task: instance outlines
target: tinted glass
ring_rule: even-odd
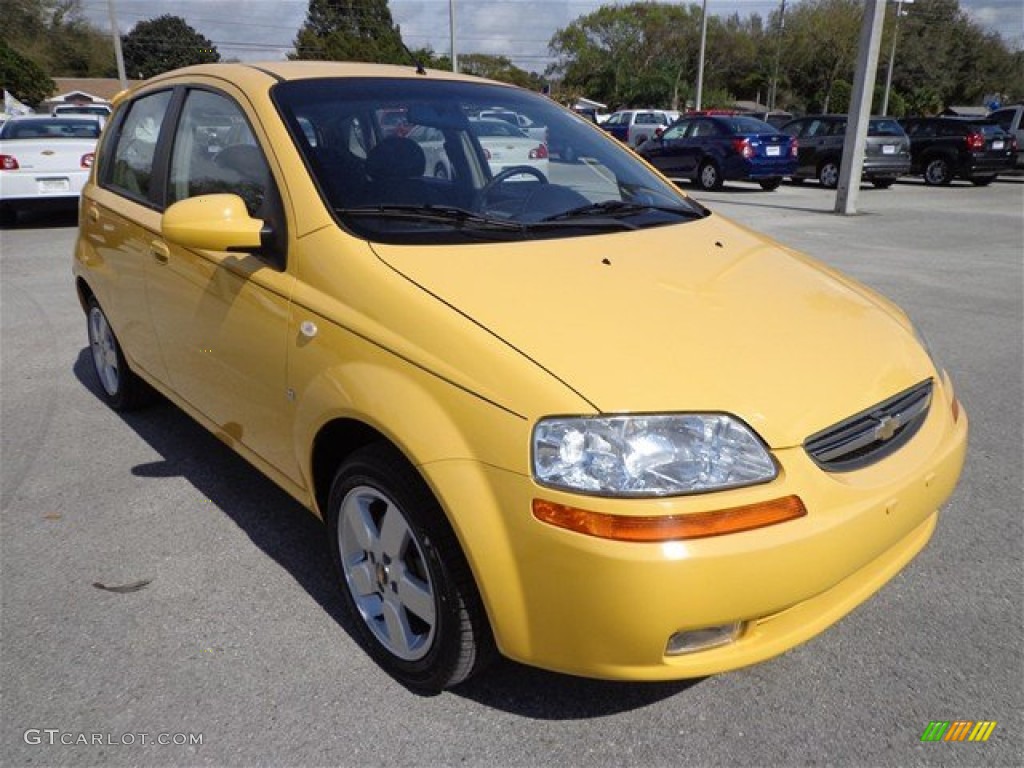
[[[896,137],[904,135],[904,131],[896,120],[888,119],[870,119],[868,133],[872,136],[894,136]]]
[[[703,211],[655,174],[629,150],[584,119],[537,93],[493,84],[405,78],[332,78],[290,81],[276,85],[271,94],[325,201],[344,226],[368,238],[392,242],[480,242],[480,218],[491,237],[564,237],[676,223],[701,215]],[[554,153],[567,146],[583,162],[569,163],[551,157],[543,141],[496,142],[483,136],[495,131],[510,139],[524,134],[509,122],[476,119],[482,111],[502,111],[523,116],[546,135]],[[619,206],[615,215],[564,226],[560,223],[533,229],[497,226],[509,222],[535,224],[586,206],[607,203]],[[380,115],[403,113],[402,128],[389,133],[381,123]],[[307,140],[311,132],[318,138],[315,147]],[[633,206],[623,214],[621,205]],[[466,214],[476,218],[468,225]]]
[[[250,215],[258,216],[265,198],[270,176],[269,168],[244,115],[238,105],[222,95],[197,89],[188,93],[175,134],[170,165],[168,203],[203,194],[230,193],[239,195],[244,201]],[[308,138],[308,126],[302,126],[303,136]]]
[[[113,165],[109,180],[111,185],[133,197],[145,199],[150,197],[155,150],[162,123],[171,99],[171,91],[163,91],[142,97],[132,103],[119,131],[113,153]]]

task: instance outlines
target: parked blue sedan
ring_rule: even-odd
[[[795,174],[798,161],[796,140],[766,122],[745,116],[696,115],[681,117],[658,137],[649,139],[636,151],[669,178],[688,178],[705,190],[719,190],[726,180],[757,181],[764,190],[775,190],[784,178]]]

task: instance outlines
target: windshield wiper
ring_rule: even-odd
[[[571,209],[566,211],[546,217],[537,223],[560,222],[571,222],[578,219],[599,218],[618,220],[621,224],[626,225],[622,218],[653,211],[675,215],[685,218],[700,218],[704,215],[701,212],[680,207],[664,206],[649,204],[641,204],[618,200],[607,200]],[[636,228],[633,224],[629,228]]]
[[[522,225],[512,221],[484,216],[456,206],[382,204],[382,205],[335,209],[339,214],[360,217],[377,217],[413,221],[436,222],[474,228],[522,231]]]

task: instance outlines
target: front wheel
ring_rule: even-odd
[[[824,187],[828,189],[835,189],[838,185],[840,173],[839,164],[835,161],[831,160],[827,160],[819,167],[818,174],[819,183]]]
[[[698,171],[697,182],[701,189],[708,191],[713,191],[720,190],[724,183],[718,168],[713,161],[708,160],[703,162],[700,166]]]
[[[119,343],[102,309],[94,297],[90,297],[87,304],[87,330],[94,370],[101,386],[100,393],[106,403],[115,410],[124,411],[134,409],[146,404],[152,399],[152,390],[129,368]]]
[[[764,191],[774,191],[783,183],[781,178],[762,179],[759,183],[761,187]]]
[[[493,654],[493,640],[468,564],[440,506],[422,479],[395,449],[380,442],[355,451],[340,467],[332,485],[327,513],[330,549],[342,581],[343,601],[361,645],[393,677],[410,688],[433,694],[462,682],[485,665]]]

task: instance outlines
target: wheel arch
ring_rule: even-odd
[[[86,312],[88,311],[88,303],[91,298],[96,298],[96,294],[89,285],[87,281],[82,276],[77,276],[75,282],[76,294],[82,309]]]

